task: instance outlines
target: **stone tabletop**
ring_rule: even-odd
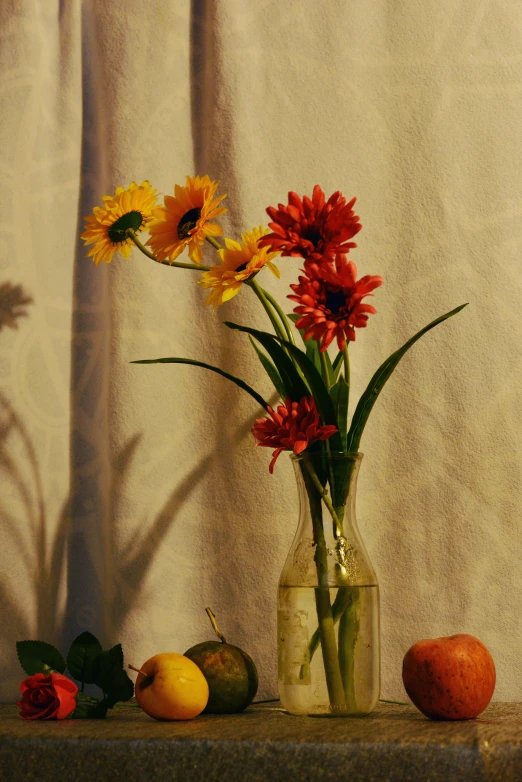
[[[0,704],[0,780],[17,782],[74,780],[78,782],[115,779],[162,782],[209,782],[241,780],[245,782],[323,782],[348,780],[352,782],[461,782],[522,782],[522,703],[493,703],[478,719],[458,722],[436,722],[428,720],[413,707],[379,703],[377,711],[362,719],[296,717],[288,715],[277,703],[253,705],[239,715],[203,715],[189,722],[156,722],[134,705],[118,705],[105,720],[77,720],[30,722],[20,720],[16,706]]]

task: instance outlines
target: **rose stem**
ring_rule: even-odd
[[[210,608],[207,607],[205,610],[209,618],[215,633],[222,643],[226,643],[226,640],[222,633],[218,629],[215,616]]]

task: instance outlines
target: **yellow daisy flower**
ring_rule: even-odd
[[[222,261],[208,271],[203,273],[198,283],[207,289],[212,289],[205,303],[216,308],[236,295],[244,282],[251,278],[266,265],[279,279],[280,273],[277,267],[272,263],[272,259],[277,256],[280,252],[269,252],[269,247],[258,248],[258,240],[269,231],[261,226],[241,235],[242,244],[225,237],[226,248],[217,251]]]
[[[137,233],[146,228],[152,217],[153,209],[157,206],[156,201],[157,191],[151,187],[150,182],[146,180],[139,185],[132,181],[128,188],[118,187],[113,197],[103,196],[104,207],[94,207],[93,214],[85,217],[86,224],[84,232],[81,236],[86,245],[94,244],[87,257],[92,256],[97,266],[101,261],[110,262],[115,252],[119,252],[123,257],[128,258],[134,245],[132,241],[126,234],[126,229],[131,228]]]
[[[197,264],[202,264],[202,247],[206,236],[219,236],[224,233],[221,227],[209,221],[228,210],[218,206],[225,195],[213,198],[219,183],[210,180],[209,175],[192,177],[187,176],[185,187],[175,185],[175,196],[164,196],[164,207],[158,207],[154,212],[155,219],[150,228],[150,237],[147,243],[159,261],[168,260],[173,261],[188,247],[190,259]]]

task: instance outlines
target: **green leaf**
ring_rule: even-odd
[[[311,392],[287,354],[280,346],[277,342],[284,342],[285,345],[292,344],[278,339],[269,333],[246,327],[241,326],[230,322],[223,322],[227,327],[246,333],[254,337],[265,349],[272,359],[279,373],[283,383],[285,391],[285,396],[289,396],[294,401],[298,401],[304,396],[309,396]],[[294,349],[300,353],[299,348]]]
[[[102,652],[102,647],[98,640],[90,632],[86,631],[77,637],[73,642],[67,656],[67,667],[70,673],[74,678],[83,683],[94,683],[92,676],[92,665],[98,654]]]
[[[297,329],[301,336],[303,343],[306,348],[306,355],[311,360],[318,371],[322,374],[323,369],[321,360],[320,345],[318,341],[311,338],[305,339],[305,330]],[[328,351],[324,351],[323,354],[328,372],[328,382],[329,388],[335,384],[340,367],[342,363],[343,353],[339,352],[335,360],[333,366]],[[294,323],[302,317],[301,315],[291,314],[288,316]]]
[[[107,707],[112,708],[117,702],[130,700],[134,694],[134,685],[132,681],[128,676],[125,670],[121,669],[117,670],[112,680],[110,688],[107,690],[106,699]]]
[[[307,357],[312,361],[319,372],[321,371],[321,364],[319,352],[319,347],[317,341],[311,339],[305,339],[305,329],[297,329],[300,335],[306,350]],[[294,324],[302,317],[300,314],[287,314]]]
[[[150,360],[138,360],[130,362],[136,364],[174,363],[193,365],[207,369],[217,373],[233,382],[252,396],[264,409],[268,409],[268,403],[253,389],[242,380],[218,368],[200,361],[175,357],[170,358],[162,358]]]
[[[123,654],[121,644],[117,644],[109,650],[100,652],[92,663],[92,673],[93,683],[99,686],[105,694],[111,691],[113,683],[118,677],[119,671],[123,669]]]
[[[72,719],[98,719],[106,717],[108,706],[106,700],[104,699],[95,703],[89,701],[79,700],[76,708],[72,714],[70,715]]]
[[[64,672],[66,667],[66,663],[61,654],[53,645],[40,641],[27,640],[18,642],[16,644],[18,658],[21,665],[26,674],[30,676],[39,673]]]
[[[322,354],[327,368],[328,384],[329,388],[334,385],[335,381],[334,377],[333,368],[330,357],[327,351],[324,351]],[[318,353],[320,353],[317,341],[315,343]]]
[[[343,449],[346,449],[347,428],[348,414],[349,388],[343,376],[341,376],[330,390],[330,395],[335,411],[337,423],[343,445]]]
[[[379,368],[372,377],[366,389],[362,395],[355,409],[347,439],[347,451],[357,451],[364,428],[374,404],[382,389],[403,356],[415,342],[427,332],[440,323],[461,311],[468,304],[466,303],[439,317],[419,331],[398,350],[391,355]]]
[[[279,373],[277,369],[267,356],[258,348],[254,340],[249,335],[249,339],[262,365],[269,376],[276,390],[284,402],[285,399],[285,389]]]
[[[297,347],[286,341],[276,338],[284,345],[301,369],[307,381],[324,424],[338,426],[335,412],[333,404],[321,374],[316,368],[311,360]],[[339,451],[343,450],[340,432],[338,432],[329,439],[331,449],[335,451]]]
[[[332,374],[333,382],[335,383],[337,379],[339,371],[342,365],[343,359],[343,352],[339,350],[338,354],[334,360],[332,367]]]

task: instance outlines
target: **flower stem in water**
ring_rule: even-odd
[[[357,705],[355,695],[354,669],[355,651],[360,622],[359,616],[360,596],[360,590],[356,587],[349,590],[350,600],[340,618],[338,638],[340,668],[348,711],[357,712]]]
[[[339,663],[328,580],[327,559],[328,553],[323,529],[321,495],[319,488],[316,484],[317,476],[311,464],[306,460],[302,466],[302,472],[308,495],[313,526],[314,542],[316,547],[314,559],[316,565],[318,580],[318,586],[315,590],[315,598],[318,621],[318,630],[321,643],[326,680],[331,710],[335,712],[345,711],[346,707],[343,683]]]

